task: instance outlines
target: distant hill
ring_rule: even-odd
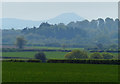
[[[26,20],[19,19],[11,18],[3,18],[2,21],[2,28],[5,29],[12,29],[10,28],[19,29],[24,29],[22,28],[28,27],[39,26],[41,22],[42,21],[38,21]]]
[[[55,17],[56,18],[49,19],[47,22],[54,24],[62,23],[67,24],[70,22],[75,21],[73,22],[80,21],[86,20],[84,18],[74,13],[64,13],[60,15]]]
[[[52,24],[56,24],[61,23],[67,24],[72,21],[81,21],[85,19],[83,18],[78,15],[74,13],[64,13],[60,15],[55,17],[56,18],[54,18],[47,20],[39,21],[25,20],[13,18],[2,18],[2,28],[5,29],[12,29],[10,28],[18,29],[22,29],[26,27],[30,27],[37,26],[35,27],[39,26],[42,22],[47,22]]]

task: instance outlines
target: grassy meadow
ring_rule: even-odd
[[[27,45],[27,48],[31,48],[38,49],[53,49],[58,50],[56,49],[65,50],[63,49],[68,50],[74,50],[75,49],[84,50],[84,48],[64,48],[64,49],[61,47],[48,47],[36,46],[31,47],[33,46],[28,47]]]
[[[3,52],[2,55],[4,57],[25,57],[34,58],[34,55],[39,52]],[[69,53],[68,52],[64,52],[54,51],[50,51],[48,52],[44,52],[48,60],[49,59],[64,59],[65,54]],[[116,58],[117,60],[118,54],[119,53],[111,53],[114,54],[114,58]],[[92,53],[88,52],[88,56],[90,56],[90,54]],[[101,52],[101,54],[102,54],[102,53]]]
[[[98,64],[100,65],[94,64],[72,64],[64,63],[66,64],[56,63],[27,63],[21,62],[23,63],[17,62],[3,62],[2,65],[2,71],[3,69],[2,76],[2,81],[5,82],[118,82],[118,65],[106,65]]]
[[[33,63],[23,62],[2,62],[2,81],[5,82],[118,82],[118,65],[114,65],[100,64],[81,64],[63,63],[37,63],[31,62]],[[23,57],[34,58],[34,55],[39,52],[35,52],[31,51],[33,52],[2,52],[2,56],[5,57]],[[49,59],[65,59],[64,55],[68,53],[69,52],[52,51],[44,52],[48,60]],[[116,56],[114,57],[117,57],[117,53],[112,53]],[[89,57],[91,53],[89,51],[88,53]],[[43,49],[45,48],[40,48]],[[100,54],[102,54],[101,52]]]
[[[34,58],[34,55],[39,52],[3,52],[2,55],[4,57],[25,57]],[[50,59],[57,59],[55,58],[60,59],[64,59],[64,55],[68,52],[44,52],[47,58]]]

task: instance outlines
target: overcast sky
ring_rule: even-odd
[[[110,17],[113,18],[117,18],[118,16],[118,3],[116,2],[3,2],[2,7],[3,18],[15,18],[29,20],[44,20],[52,18],[59,15],[63,13],[67,13],[71,12],[75,13],[84,18],[89,20],[93,19],[102,18]]]

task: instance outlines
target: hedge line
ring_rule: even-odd
[[[115,64],[120,65],[120,60],[112,60],[114,59],[110,60],[106,60],[98,59],[100,60],[96,59],[92,59],[78,60],[54,60],[50,59],[52,60],[47,60],[47,63],[74,63],[87,64]]]
[[[3,47],[2,52],[25,52],[38,51],[46,51],[46,52],[50,51],[54,51],[67,52],[71,52],[73,50],[67,50],[53,49],[22,49],[8,48],[4,48]],[[104,50],[99,51],[93,50],[89,50],[89,52],[103,52],[116,53],[120,53],[120,51],[116,51]]]
[[[84,59],[78,60],[62,60],[58,59],[60,60],[56,59],[58,60],[53,59],[49,59],[48,61],[47,59],[47,63],[74,63],[87,64],[113,64],[120,65],[120,60],[115,60],[113,59],[109,60],[95,59],[86,59],[82,60]],[[42,63],[41,60],[35,59],[3,59],[2,62],[37,62]]]
[[[3,47],[2,52],[25,52],[38,51],[46,51],[46,52],[50,51],[54,51],[67,52],[71,52],[73,50],[66,50],[54,49],[12,49],[8,48],[4,49]]]
[[[35,59],[2,59],[2,62],[41,62],[41,60]]]

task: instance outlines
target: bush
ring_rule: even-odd
[[[72,54],[72,52],[70,52],[66,54],[65,57],[67,59],[73,59]]]
[[[103,57],[99,52],[95,52],[90,55],[90,59],[103,59]]]
[[[44,53],[42,52],[38,52],[40,53],[35,54],[35,58],[38,59],[39,59],[43,62],[46,62],[46,57]]]
[[[115,56],[114,55],[110,53],[105,52],[102,54],[104,59],[111,59]]]
[[[88,58],[87,52],[78,50],[73,50],[73,51],[66,54],[65,57],[67,59],[84,59]]]

